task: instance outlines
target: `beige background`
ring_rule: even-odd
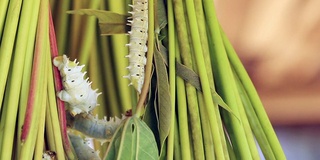
[[[216,6],[219,19],[223,27],[251,76],[256,86],[272,122],[277,125],[286,124],[320,124],[320,9],[319,11],[320,1],[316,0],[274,0],[264,1],[242,0],[216,0]]]

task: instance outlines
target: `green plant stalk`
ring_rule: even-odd
[[[179,136],[181,145],[181,155],[183,160],[190,160],[191,158],[191,150],[190,141],[189,136],[190,138],[189,132],[188,119],[187,108],[186,91],[184,83],[184,80],[180,77],[176,77],[176,91],[178,106],[177,104],[178,119],[179,129],[178,127],[179,132]],[[176,46],[175,44],[176,52],[175,50],[176,61],[181,63],[180,53],[178,45],[177,39],[175,40]]]
[[[22,80],[20,92],[21,96],[19,101],[19,105],[18,126],[17,128],[22,128],[24,121],[27,104],[28,100],[28,96],[31,78],[31,74],[33,59],[34,48],[34,44],[36,36],[37,25],[38,17],[39,12],[40,0],[35,0],[37,1],[32,2],[32,12],[31,16],[28,17],[29,22],[30,20],[29,34],[27,42],[26,53],[24,63]],[[16,153],[16,155],[19,155],[21,147],[21,143],[22,143],[20,138],[21,136],[21,129],[19,129],[18,132],[16,144],[17,148]]]
[[[91,51],[92,51],[89,62],[89,76],[92,82],[92,88],[97,88],[98,90],[98,92],[102,92],[102,94],[104,94],[103,89],[103,81],[102,77],[104,77],[99,74],[102,73],[102,65],[99,60],[100,58],[98,54],[97,45],[97,39],[93,39],[93,43]],[[107,104],[106,106],[104,99],[99,96],[98,98],[99,106],[97,106],[94,110],[94,112],[99,114],[99,117],[105,116],[107,112],[106,109]],[[117,115],[120,115],[118,112]]]
[[[47,101],[46,105],[48,108],[46,110],[45,122],[46,136],[45,134],[46,142],[46,147],[47,145],[46,149],[53,151],[57,152],[56,151],[55,147],[56,148],[57,148],[55,144],[55,141],[54,132],[52,118],[50,114],[50,106],[49,97],[49,93],[48,91],[48,95],[47,97],[48,101]]]
[[[29,37],[30,17],[32,13],[32,6],[33,0],[23,4],[22,10],[22,14],[20,19],[17,37],[16,42],[17,40],[17,45],[15,48],[14,52],[12,69],[8,81],[6,96],[8,96],[8,101],[4,103],[8,108],[6,114],[5,125],[5,129],[3,135],[3,140],[2,146],[6,146],[5,149],[1,155],[8,158],[11,154],[13,150],[12,148],[14,143],[15,127],[19,101],[16,100],[20,98],[20,93],[23,73],[23,69],[25,58],[27,45],[27,41]]]
[[[39,119],[36,120],[39,121],[39,125],[38,127],[36,140],[35,149],[34,153],[35,151],[34,159],[41,159],[42,157],[44,145],[44,138],[45,122],[46,118],[47,102],[47,83],[48,79],[46,75],[45,77],[45,81],[43,85],[44,86],[42,89],[45,96],[40,97],[42,98],[41,106],[39,108],[40,112]],[[45,53],[49,54],[46,56],[49,57],[50,53],[50,49],[51,48],[47,47],[47,52]],[[48,66],[52,64],[50,63],[45,63],[47,64],[46,70],[47,71]],[[46,42],[49,43],[49,41]],[[49,44],[46,45],[49,46]]]
[[[40,7],[38,23],[37,31],[37,35],[35,47],[33,63],[31,81],[28,100],[28,106],[27,106],[25,118],[21,136],[22,143],[24,143],[24,140],[28,137],[28,133],[30,129],[31,121],[34,113],[34,109],[37,105],[39,99],[39,95],[37,94],[39,90],[39,83],[42,83],[44,75],[43,74],[47,71],[42,69],[45,67],[44,62],[46,62],[45,55],[46,57],[47,48],[45,47],[48,47],[46,42],[48,39],[49,32],[48,31],[49,26],[48,25],[48,15],[49,15],[47,11],[49,6],[47,1],[42,1],[42,3],[40,3]],[[44,5],[48,5],[45,8]]]
[[[116,115],[113,113],[120,112],[119,110],[120,110],[119,106],[121,106],[117,94],[113,94],[116,90],[116,86],[115,78],[106,78],[104,79],[105,85],[104,94],[101,95],[104,96],[108,103],[107,107],[108,106],[111,106],[107,108],[109,116],[110,115]],[[103,65],[104,73],[104,77],[115,77],[115,76],[116,73],[112,72],[116,70],[113,68],[111,55],[110,46],[106,44],[109,44],[109,37],[101,37],[100,45],[102,50],[101,53],[102,59],[104,63],[102,63]]]
[[[241,96],[242,102],[245,107],[245,110],[248,117],[248,121],[249,121],[251,127],[257,141],[266,159],[275,159],[275,157],[263,129],[255,112],[247,94],[238,77],[236,75],[237,79],[237,84],[239,92],[239,93]]]
[[[254,86],[248,74],[242,64],[236,53],[224,33],[222,33],[223,40],[227,50],[228,57],[235,71],[244,87],[252,105],[261,125],[263,130],[266,135],[274,154],[277,160],[278,159],[286,159],[284,153],[277,137],[266,113],[262,103]]]
[[[205,107],[204,107],[205,105],[202,92],[201,94],[199,91],[198,94],[199,106],[201,118],[201,122],[203,134],[204,143],[205,155],[205,159],[215,160],[214,143],[212,137],[213,134],[211,133],[209,121],[208,116],[208,114]],[[219,147],[221,146],[216,146]]]
[[[228,153],[230,160],[237,160],[236,156],[235,155],[234,151],[230,143],[229,144],[229,140],[226,138],[225,138],[228,143],[227,142],[227,147]],[[227,137],[227,136],[228,135],[224,136]]]
[[[175,133],[174,138],[174,159],[179,160],[183,159],[182,158],[181,151],[180,139],[179,137],[180,133],[179,135],[178,125],[177,118],[175,115],[175,121],[174,119],[175,123],[174,122],[175,127],[174,125],[175,130],[174,135]]]
[[[90,55],[91,54],[92,44],[96,36],[96,23],[97,19],[96,18],[92,16],[88,16],[84,28],[82,29],[83,37],[80,46],[81,46],[80,48],[79,61],[85,64],[88,64]],[[90,4],[89,8],[96,9],[100,8],[99,7],[100,1],[96,0],[92,0],[91,2],[90,0]],[[85,65],[84,70],[87,70],[87,68]]]
[[[113,53],[113,61],[115,65],[115,70],[117,74],[116,74],[115,78],[117,82],[117,90],[113,92],[115,92],[119,93],[119,96],[122,101],[120,101],[120,106],[121,106],[126,110],[130,109],[132,105],[131,104],[131,94],[130,90],[133,88],[129,87],[128,86],[129,82],[128,79],[123,78],[123,76],[128,75],[126,67],[128,66],[128,61],[125,57],[128,53],[128,48],[124,45],[128,43],[128,36],[126,35],[112,35],[111,37],[111,41]],[[108,1],[109,6],[109,10],[112,11],[123,14],[127,14],[126,13],[125,7],[124,9],[125,3],[122,1]],[[150,49],[148,45],[148,50]]]
[[[1,0],[0,3],[0,38],[1,36],[2,38],[2,34],[5,18],[6,14],[9,0]],[[0,39],[1,41],[1,38]]]
[[[137,105],[137,109],[136,114],[140,116],[142,116],[143,115],[144,105],[143,105],[147,97],[147,94],[149,89],[150,81],[151,83],[152,63],[153,58],[155,43],[155,19],[154,0],[149,0],[148,3],[148,41],[147,48],[148,46],[147,57],[147,61],[145,70],[145,74],[144,83],[142,89]]]
[[[223,95],[228,105],[232,109],[236,116],[239,116],[239,112],[237,107],[239,104],[236,97],[240,95],[237,94],[236,86],[231,70],[231,69],[226,53],[220,34],[219,22],[218,21],[216,15],[213,1],[208,0],[204,0],[204,8],[206,17],[208,24],[210,36],[212,37],[215,51],[213,55],[213,62],[215,65],[213,70],[217,71],[218,75],[217,80],[218,83],[221,87],[222,92],[223,90]],[[228,114],[224,114],[225,118],[229,120],[230,128],[232,129],[229,133],[233,144],[232,144],[236,154],[239,158],[248,160],[252,159],[245,133],[242,125],[240,121],[235,116]]]
[[[41,1],[40,6],[39,17],[36,43],[35,47],[34,62],[32,71],[31,84],[29,92],[28,104],[24,123],[21,136],[21,140],[23,144],[21,151],[20,156],[29,159],[33,158],[33,151],[36,143],[37,135],[39,128],[39,124],[41,124],[40,118],[42,114],[45,114],[41,107],[46,104],[47,92],[47,76],[45,76],[47,72],[47,68],[49,64],[47,64],[47,56],[49,56],[49,23],[49,16],[48,9],[49,5],[48,1]]]
[[[71,27],[70,38],[69,55],[71,57],[76,57],[79,52],[80,54],[79,47],[80,41],[86,38],[79,38],[79,33],[82,33],[82,31],[80,30],[82,26],[82,22],[81,24],[83,18],[82,17],[84,16],[73,14],[71,16],[71,20],[70,29]],[[81,6],[82,1],[73,1],[72,5],[72,10],[75,10],[83,8]]]
[[[114,94],[116,90],[116,85],[115,78],[107,78],[110,77],[116,77],[116,71],[112,62],[112,58],[113,56],[111,50],[110,41],[111,37],[109,36],[100,36],[99,39],[99,49],[101,49],[100,53],[102,53],[100,55],[102,59],[102,65],[104,77],[102,77],[104,81],[104,88],[102,96],[104,96],[106,101],[107,110],[107,115],[111,116],[115,116],[116,114],[114,113],[119,113],[129,107],[121,106],[120,103],[119,96],[116,95],[118,94]],[[106,10],[105,4],[103,4],[108,2],[102,1],[101,8],[102,9]],[[136,99],[132,97],[131,101],[136,101]],[[132,88],[131,93],[135,92]],[[131,104],[137,104],[135,103],[137,102],[133,103]],[[130,96],[133,97],[137,97],[135,96]]]
[[[191,84],[186,82],[185,85],[186,85],[186,89],[188,105],[188,111],[190,119],[191,126],[192,132],[193,146],[195,159],[204,159],[204,155],[203,142],[202,132],[200,120],[199,109],[198,102],[196,94],[196,90]],[[182,60],[183,64],[190,68],[193,68],[191,52],[191,50],[188,44],[189,44],[187,28],[184,11],[182,0],[178,0],[174,1],[174,8],[175,18],[178,34],[178,39],[180,50]]]
[[[171,99],[171,118],[170,131],[168,136],[167,151],[167,159],[173,159],[174,155],[174,151],[175,131],[176,114],[175,113],[175,101],[176,85],[175,87],[176,81],[175,62],[175,35],[174,16],[173,11],[172,0],[168,0],[167,4],[168,8],[168,24],[169,52],[169,83]]]
[[[45,110],[42,110],[41,107],[46,104],[47,92],[47,66],[48,68],[47,60],[47,56],[49,56],[49,28],[48,20],[49,20],[48,8],[49,6],[48,1],[41,1],[40,5],[40,9],[37,35],[33,67],[30,91],[29,92],[28,105],[25,118],[24,125],[22,130],[21,139],[23,143],[21,150],[20,157],[28,159],[32,159],[37,139],[37,134],[40,129],[43,131],[38,125],[42,123],[40,119],[41,115],[45,114]],[[41,135],[43,140],[43,134]]]
[[[17,27],[21,8],[22,0],[12,0],[10,2],[5,23],[3,36],[1,40],[0,49],[0,74],[1,72],[0,81],[0,111],[1,111],[4,94],[6,84],[10,65],[16,35],[17,31]]]
[[[210,57],[210,53],[208,41],[208,35],[206,26],[207,26],[205,19],[202,0],[194,0],[195,10],[199,32],[202,48],[205,64],[206,69],[208,76],[209,83],[211,90],[211,94],[214,95],[213,91],[215,91],[214,77],[213,75],[211,62]],[[208,115],[208,117],[216,117],[216,120],[218,125],[218,129],[219,133],[214,132],[212,136],[217,136],[214,134],[220,134],[221,139],[220,137],[221,143],[219,144],[215,144],[222,147],[224,156],[225,159],[229,159],[229,155],[228,152],[224,135],[224,131],[221,118],[220,115],[219,107],[214,101],[214,110],[211,112],[206,112]],[[200,115],[203,116],[203,114]]]
[[[58,114],[56,100],[56,93],[54,87],[54,83],[53,70],[52,65],[49,65],[48,69],[47,67],[48,86],[48,107],[47,112],[48,116],[46,116],[46,121],[50,121],[50,122],[52,125],[52,132],[46,133],[53,137],[54,141],[53,142],[55,146],[54,151],[56,151],[56,155],[57,159],[62,160],[66,159],[65,158],[62,141],[62,138],[60,126]],[[47,58],[47,63],[52,64],[51,58],[49,55]]]
[[[251,155],[253,159],[260,159],[260,155],[259,155],[255,140],[254,136],[253,135],[252,130],[248,121],[248,118],[245,111],[243,104],[241,100],[240,93],[238,92],[239,96],[236,97],[236,99],[238,103],[238,108],[241,121],[246,137],[249,147]],[[236,81],[236,76],[235,79]],[[238,91],[238,89],[236,90]]]
[[[55,20],[55,25],[57,36],[58,41],[57,41],[59,49],[59,53],[65,53],[66,47],[68,43],[67,42],[68,39],[66,35],[67,35],[68,29],[69,28],[68,25],[69,25],[68,21],[70,17],[70,15],[66,14],[67,10],[69,9],[71,4],[70,1],[72,0],[64,0],[58,5],[57,6],[57,10]]]
[[[195,12],[194,5],[193,1],[187,1],[186,4],[190,28],[192,30],[191,33],[192,42],[194,50],[196,60],[197,68],[199,69],[200,83],[201,81],[202,90],[204,98],[204,102],[208,113],[212,113],[213,115],[209,117],[209,121],[211,125],[212,134],[214,134],[213,136],[213,140],[215,144],[215,146],[223,146],[221,142],[221,137],[219,131],[219,125],[216,120],[217,115],[215,115],[214,104],[212,98],[210,86],[208,75],[206,69],[205,62],[202,49],[200,42],[199,30],[197,24],[198,23],[191,23],[196,21],[197,20]],[[217,159],[222,159],[226,158],[223,149],[225,147],[214,147]]]

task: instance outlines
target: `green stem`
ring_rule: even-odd
[[[118,87],[116,91],[118,94],[120,98],[120,106],[121,106],[126,110],[121,112],[123,112],[123,113],[127,110],[132,108],[131,99],[131,89],[128,85],[128,79],[123,78],[123,76],[127,75],[127,71],[126,68],[128,65],[128,61],[125,57],[128,53],[128,48],[124,45],[128,43],[128,36],[126,35],[112,35],[111,38],[111,43],[113,47],[112,49],[113,55],[113,61],[115,65],[116,76],[115,77],[117,84]],[[108,1],[110,11],[118,12],[122,14],[126,14],[127,12],[125,6],[125,2],[123,1]],[[151,49],[148,45],[148,50]]]
[[[83,30],[82,28],[83,37],[86,37],[84,38],[83,38],[80,45],[79,56],[79,60],[81,63],[88,64],[90,55],[92,51],[92,47],[94,42],[94,39],[96,35],[96,23],[97,19],[96,18],[92,16],[88,16],[85,24]],[[100,1],[98,0],[93,0],[88,2],[90,2],[90,4],[89,8],[96,9],[100,8],[99,7]],[[83,70],[87,70],[87,69],[86,65]]]
[[[204,159],[204,155],[203,140],[200,119],[198,101],[197,96],[197,92],[194,86],[193,86],[189,83],[186,82],[185,85],[186,85],[186,89],[188,106],[188,112],[189,114],[192,133],[192,137],[194,148],[193,146],[195,159]],[[174,0],[174,6],[175,20],[177,28],[178,34],[178,39],[182,62],[188,67],[193,69],[194,67],[192,60],[191,50],[189,44],[190,44],[188,36],[187,26],[185,17],[186,17],[184,8],[182,0]]]
[[[32,9],[37,10],[37,5],[32,6],[33,0],[28,2],[23,5],[22,9],[21,18],[20,17],[18,32],[16,41],[17,41],[14,52],[12,69],[8,79],[6,91],[6,99],[4,104],[9,108],[6,111],[5,125],[5,129],[3,135],[3,139],[2,144],[5,148],[1,150],[2,154],[1,159],[6,159],[11,156],[13,149],[12,149],[14,142],[13,143],[15,132],[15,127],[17,118],[17,114],[19,101],[16,100],[20,98],[21,85],[23,74],[23,69],[25,61],[26,51],[27,46],[29,37],[35,36],[30,34],[29,35],[29,30],[31,23],[30,18],[32,14]]]
[[[36,7],[32,9],[32,15],[29,17],[32,17],[28,20],[31,21],[27,43],[26,54],[23,68],[23,72],[20,95],[21,93],[21,95],[19,103],[20,107],[19,106],[18,124],[18,128],[22,128],[24,121],[28,98],[28,94],[30,85],[31,76],[32,64],[34,49],[34,43],[36,36],[37,25],[39,10],[40,0],[38,0],[34,2],[32,4],[33,7]],[[17,155],[20,153],[21,147],[21,138],[20,140],[21,134],[21,130],[18,130],[17,141],[16,143],[18,147],[16,151]]]
[[[274,154],[275,154],[276,159],[285,159],[285,155],[280,144],[267,115],[257,92],[248,74],[242,64],[236,53],[224,33],[222,33],[223,40],[227,50],[228,57],[235,70],[235,71],[244,87],[252,105],[257,115],[257,116],[270,144]]]
[[[208,24],[210,36],[213,40],[215,53],[213,55],[214,72],[217,72],[217,76],[216,76],[218,84],[223,93],[223,96],[229,106],[235,114],[235,115],[240,117],[240,119],[245,118],[239,116],[239,111],[237,106],[242,104],[237,99],[238,95],[236,89],[236,85],[232,74],[231,69],[222,40],[220,33],[219,23],[217,19],[215,11],[214,2],[210,0],[204,0],[204,7],[206,18]],[[235,116],[227,114],[224,114],[226,123],[229,123],[230,127],[229,130],[230,137],[233,144],[232,144],[236,154],[239,158],[248,160],[252,159],[248,144],[244,130],[243,126]]]
[[[176,80],[176,95],[180,95],[178,96],[177,97],[177,106],[178,116],[179,136],[181,145],[181,155],[183,160],[188,160],[192,159],[191,154],[191,149],[190,142],[191,144],[189,137],[190,137],[189,132],[188,119],[187,108],[186,91],[184,83],[184,81],[181,77],[177,77]],[[175,54],[177,62],[179,62],[181,63],[180,53],[177,41],[177,39],[175,41],[176,45],[175,49],[176,48]]]
[[[173,6],[172,0],[168,0],[167,4],[168,8],[168,23],[169,51],[169,82],[170,86],[171,104],[171,117],[170,132],[168,136],[167,159],[173,159],[174,155],[174,139],[176,134],[175,133],[175,124],[176,120],[175,111],[175,107],[176,103],[175,102],[175,96],[174,96],[176,92],[175,90],[176,86],[175,87],[176,81],[175,62],[175,30],[174,21]]]
[[[256,139],[260,147],[260,148],[264,155],[266,159],[275,159],[275,157],[271,148],[270,144],[269,144],[266,136],[257,116],[249,99],[248,95],[245,90],[241,82],[237,76],[237,84],[239,92],[239,93],[241,96],[242,102],[245,107],[245,109],[248,119],[249,122]]]
[[[48,82],[48,108],[46,112],[47,112],[46,121],[47,123],[51,123],[52,128],[52,132],[47,132],[47,134],[52,135],[52,136],[54,140],[52,143],[54,143],[55,148],[53,149],[56,151],[56,155],[57,159],[62,160],[66,159],[65,158],[63,147],[63,143],[60,126],[58,114],[56,99],[56,92],[54,87],[54,83],[53,70],[52,65],[49,65],[48,70],[47,68]],[[48,57],[47,63],[52,64],[51,59],[51,57]]]
[[[10,65],[15,40],[19,18],[21,8],[22,0],[12,0],[10,2],[5,23],[3,36],[1,40],[0,49],[0,70],[1,74],[0,79],[0,111],[1,111],[4,94],[5,89]]]
[[[1,36],[2,38],[2,33],[5,20],[7,9],[8,4],[9,0],[1,0],[0,3],[0,38]],[[0,39],[1,42],[1,38]]]

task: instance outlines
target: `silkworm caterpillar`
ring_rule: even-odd
[[[68,126],[72,129],[79,131],[85,135],[89,137],[94,138],[98,140],[102,143],[107,142],[105,141],[110,141],[113,135],[124,119],[128,117],[123,115],[121,118],[115,117],[111,117],[108,121],[105,116],[104,119],[99,119],[90,114],[80,114],[74,117],[70,116],[68,116]]]
[[[73,61],[69,61],[66,55],[61,56],[53,58],[53,63],[59,70],[63,80],[63,84],[64,90],[58,91],[57,95],[61,100],[68,103],[71,110],[71,115],[76,115],[80,113],[87,113],[92,110],[97,106],[98,106],[97,101],[98,96],[102,93],[97,93],[97,89],[93,90],[91,87],[91,82],[87,81],[90,78],[84,79],[86,72],[81,72],[84,65],[78,66],[79,62]]]
[[[87,141],[84,141],[81,137],[74,134],[70,132],[69,131],[68,135],[72,144],[73,147],[76,153],[78,159],[81,160],[101,160],[99,156],[99,151],[96,151],[89,146],[88,145]]]
[[[132,15],[128,21],[128,25],[130,25],[131,29],[128,33],[130,37],[130,42],[126,46],[130,47],[129,48],[129,54],[125,57],[129,58],[129,65],[127,68],[129,71],[129,75],[123,77],[130,79],[129,80],[132,82],[128,85],[132,85],[138,92],[139,93],[141,93],[141,89],[143,85],[145,73],[144,72],[147,59],[146,60],[145,53],[146,53],[148,49],[146,44],[148,37],[148,1],[146,0],[134,0],[132,5],[128,5],[132,7],[132,11],[128,13]]]

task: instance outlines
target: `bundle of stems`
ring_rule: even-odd
[[[132,87],[128,87],[129,81],[122,76],[127,75],[128,60],[124,57],[128,54],[128,48],[124,46],[129,40],[124,26],[121,34],[118,33],[110,36],[100,36],[96,18],[92,16],[82,16],[82,9],[88,9],[86,13],[91,12],[99,18],[100,28],[102,30],[99,16],[105,16],[100,10],[107,10],[126,16],[132,1],[66,0],[62,1],[34,0],[27,1],[17,0],[0,0],[0,159],[18,159],[22,157],[28,159],[40,159],[43,153],[49,150],[55,152],[57,159],[73,159],[77,158],[66,134],[65,110],[63,104],[56,96],[56,91],[63,89],[54,81],[60,81],[52,65],[52,57],[64,54],[84,64],[93,88],[97,88],[103,93],[98,99],[99,106],[93,111],[100,117],[119,116],[130,109],[145,121],[151,129],[158,146],[160,159],[261,159],[257,148],[260,148],[265,159],[286,159],[282,149],[253,84],[217,19],[213,0],[148,0],[149,31],[145,83],[140,96]],[[99,141],[94,140],[95,150],[100,150],[100,158],[107,152],[108,143],[101,145]],[[55,42],[53,25],[50,21],[50,7],[52,14],[57,41]],[[145,149],[137,147],[141,152]],[[125,20],[122,25],[127,25]]]
[[[175,157],[181,159],[261,159],[257,149],[260,147],[265,158],[268,159],[286,159],[278,140],[257,93],[250,79],[237,55],[227,37],[220,26],[216,16],[214,4],[212,0],[195,0],[191,1],[173,0],[169,0],[167,5],[168,9],[169,66],[169,72],[174,72],[168,77],[173,79],[170,82],[171,92],[177,99],[176,104],[172,100],[173,106],[177,108],[174,114],[177,117],[172,119],[171,124],[172,128],[169,135],[173,140],[169,141],[167,149],[168,156]],[[172,67],[177,62],[194,71],[199,77],[201,89],[199,89],[194,85],[192,81],[183,81],[179,72]],[[228,106],[223,105],[217,96],[217,92]],[[180,150],[181,154],[177,154],[176,150]],[[176,141],[175,137],[179,137]]]

